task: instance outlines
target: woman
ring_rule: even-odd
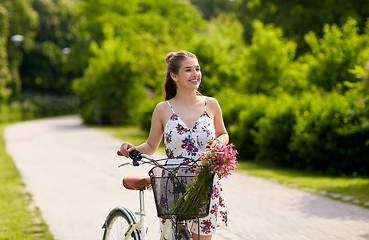
[[[122,155],[128,157],[129,153],[136,149],[145,154],[152,155],[157,149],[164,134],[164,142],[166,146],[166,153],[168,157],[183,157],[198,158],[200,152],[204,152],[206,144],[211,140],[216,140],[228,144],[229,138],[223,121],[221,109],[218,103],[214,98],[203,96],[197,91],[201,82],[201,72],[197,57],[192,53],[185,51],[181,51],[177,53],[171,52],[167,54],[166,61],[168,65],[165,84],[166,101],[158,103],[153,112],[150,133],[146,142],[137,147],[125,141],[121,146],[120,151]],[[213,187],[210,205],[210,212],[209,216],[199,219],[199,224],[196,220],[192,227],[192,231],[193,239],[205,240],[209,240],[215,232],[217,226],[222,223],[227,225],[227,213],[219,180],[216,176],[213,183]],[[200,228],[200,235],[197,234]]]

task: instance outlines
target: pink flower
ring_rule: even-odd
[[[237,171],[237,167],[238,163],[236,159],[236,155],[238,154],[237,150],[233,149],[234,145],[230,144],[226,145],[220,142],[213,143],[211,140],[207,145],[205,152],[200,154],[200,158],[202,161],[202,165],[210,167],[210,173],[216,173],[220,179],[225,178],[230,175],[232,171]]]

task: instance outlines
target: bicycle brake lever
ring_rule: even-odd
[[[124,163],[122,164],[121,164],[117,167],[119,168],[126,165],[131,165],[131,163]]]

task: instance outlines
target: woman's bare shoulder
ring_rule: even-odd
[[[216,98],[212,97],[207,97],[207,105],[212,108],[219,108],[219,104]]]
[[[168,106],[169,107],[167,102],[165,101],[161,101],[163,102],[160,102],[156,105],[155,110],[155,111],[159,111],[160,112],[168,110]]]
[[[165,101],[161,102],[159,102],[156,106],[154,112],[156,115],[161,116],[162,119],[165,120],[163,119],[167,118],[168,114],[172,113],[171,112],[170,108],[167,102]]]

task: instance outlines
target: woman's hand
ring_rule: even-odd
[[[127,142],[123,142],[123,143],[120,148],[117,152],[118,155],[124,156],[128,158],[129,157],[129,153],[137,148],[133,145]]]
[[[213,147],[218,144],[222,144],[223,142],[217,138],[216,138],[211,141],[211,145],[209,146]]]

